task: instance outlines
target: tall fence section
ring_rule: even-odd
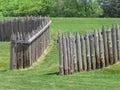
[[[84,35],[80,35],[79,33],[76,33],[76,35],[74,35],[71,33],[70,33],[67,35],[65,35],[61,33],[58,34],[59,50],[59,58],[60,56],[59,63],[59,71],[61,75],[67,75],[76,72],[88,71],[91,70],[103,68],[109,65],[111,65],[117,63],[120,59],[120,33],[119,29],[120,29],[118,25],[114,26],[113,24],[112,28],[107,28],[107,29],[103,27],[102,30],[94,30],[94,33],[92,34],[88,34],[88,33]]]
[[[10,58],[10,70],[23,68],[30,67],[35,61],[39,60],[38,59],[42,54],[47,47],[50,42],[50,33],[49,29],[51,21],[46,17],[32,17],[32,16],[30,17],[17,18],[6,20],[0,21],[0,41],[11,41]]]

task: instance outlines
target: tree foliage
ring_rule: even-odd
[[[120,0],[99,0],[101,7],[103,10],[104,11],[103,16],[106,17],[120,17]]]
[[[67,16],[71,17],[75,16],[76,17],[96,17],[102,14],[102,10],[103,9],[99,8],[99,4],[98,1],[90,1],[86,0],[88,1],[84,0],[55,0],[56,4],[55,2],[52,12],[53,10],[52,15],[57,16],[65,16],[69,17]]]
[[[58,16],[67,17],[96,17],[102,14],[102,10],[103,9],[99,8],[99,4],[98,1],[92,0],[0,0],[1,4],[0,2],[0,13],[1,13],[5,16],[18,16],[35,15],[46,15],[58,17]]]
[[[18,16],[33,15],[44,15],[48,13],[49,12],[45,12],[49,10],[46,9],[49,8],[51,6],[52,2],[53,1],[47,0],[0,0],[1,3],[0,4],[1,8],[0,6],[0,11],[2,12],[4,16]]]

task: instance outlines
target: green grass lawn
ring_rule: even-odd
[[[105,27],[112,26],[112,24],[120,23],[120,19],[118,18],[114,19],[106,18],[100,18],[102,19],[96,18],[51,18],[52,22],[51,29],[51,43],[47,51],[47,55],[42,57],[43,60],[40,61],[36,63],[30,68],[23,70],[18,70],[10,71],[9,69],[10,43],[8,42],[0,42],[0,90],[25,90],[120,90],[120,63],[117,64],[100,70],[90,71],[89,72],[75,73],[71,75],[67,76],[62,76],[58,75],[58,71],[59,71],[58,67],[59,59],[58,52],[57,35],[58,31],[63,32],[81,32],[79,33],[84,34],[87,32],[93,32],[94,28],[99,29],[103,26],[101,25],[105,25]]]

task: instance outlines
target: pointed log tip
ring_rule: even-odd
[[[95,32],[98,30],[94,29],[94,33]]]
[[[116,27],[119,27],[119,24],[117,22]]]
[[[115,25],[113,23],[112,26],[113,30],[115,27]]]

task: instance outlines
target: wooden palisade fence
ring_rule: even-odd
[[[102,31],[99,30],[99,31],[96,30],[95,29],[93,34],[88,34],[88,33],[84,35],[81,35],[78,33],[75,34],[77,35],[73,35],[71,32],[70,34],[65,36],[64,34],[60,33],[58,34],[59,48],[59,55],[60,59],[59,66],[60,71],[59,71],[61,75],[67,75],[77,71],[79,72],[86,71],[103,68],[109,65],[110,65],[114,64],[120,60],[120,38],[119,27],[117,24],[116,26],[112,26],[112,28],[105,29],[103,26]]]
[[[23,20],[22,19],[18,20],[19,21],[15,23],[15,25],[19,22],[18,26],[12,26],[11,41],[11,49],[10,62],[10,66],[11,70],[16,69],[24,68],[29,67],[39,58],[47,47],[50,41],[50,33],[49,29],[51,21],[48,18],[44,17],[35,17],[31,18],[33,17],[28,18],[27,16],[27,20],[28,19],[30,19],[30,21],[25,21],[26,18],[23,18]],[[32,21],[31,19],[33,19],[33,18],[36,19]]]
[[[37,30],[38,26],[41,27],[42,27],[43,23],[41,22],[45,21],[46,18],[44,16],[44,18],[40,16],[41,17],[37,17],[29,16],[31,17],[27,16],[29,17],[24,17],[20,18],[22,17],[9,19],[4,20],[0,20],[0,41],[10,41],[11,34],[13,33],[17,34],[18,32],[21,33],[27,34],[28,32],[31,33],[34,29],[34,31]]]

